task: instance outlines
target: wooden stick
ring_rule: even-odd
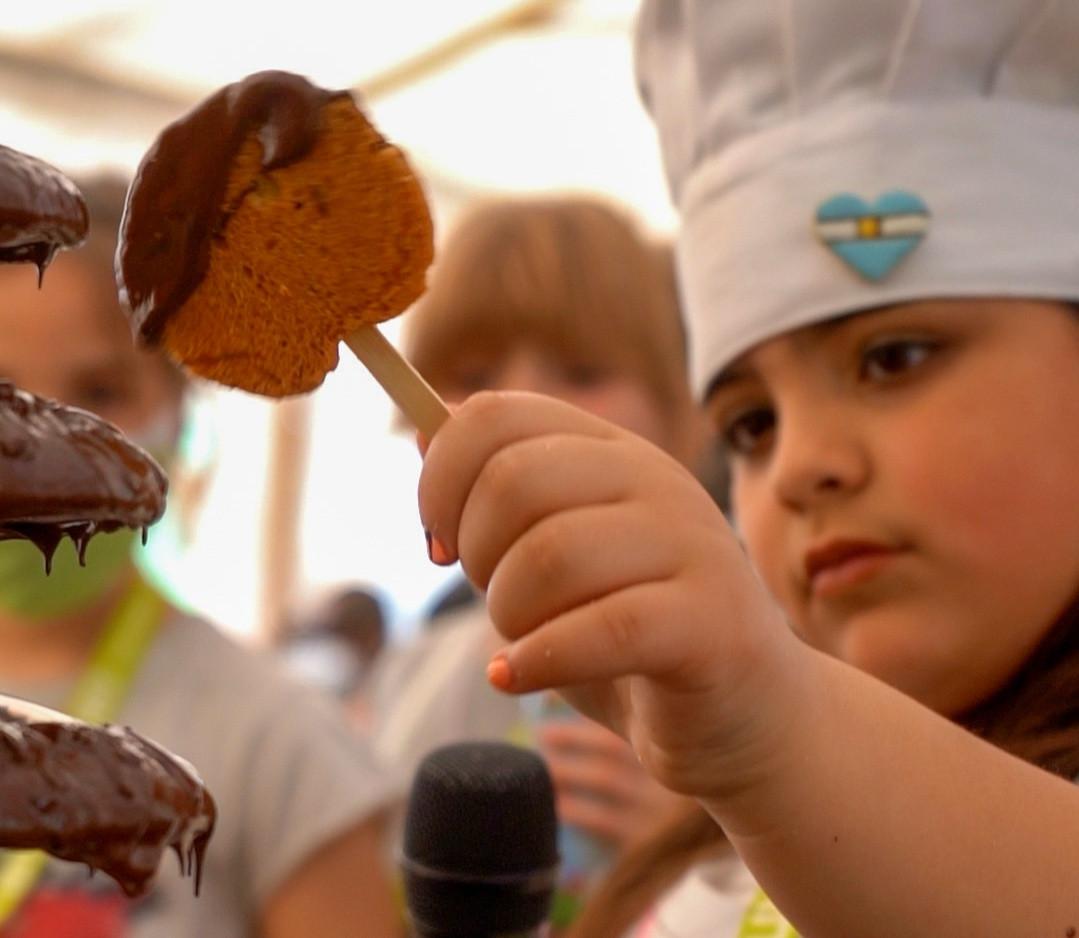
[[[298,592],[298,578],[302,566],[301,550],[302,502],[310,451],[312,395],[302,395],[279,401],[274,408],[271,423],[262,519],[260,608],[257,623],[259,640],[271,648],[281,634]]]
[[[345,343],[370,372],[404,414],[423,435],[430,439],[450,415],[449,409],[437,394],[375,326],[366,326],[347,337]]]

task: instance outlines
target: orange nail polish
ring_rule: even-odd
[[[428,531],[424,531],[429,559],[434,563],[441,566],[446,566],[454,562],[455,558],[453,558],[443,544]]]
[[[507,691],[511,689],[513,682],[513,674],[507,659],[504,655],[498,655],[488,663],[486,671],[487,679],[491,685],[500,690]]]

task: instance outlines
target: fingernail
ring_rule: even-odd
[[[422,457],[425,456],[430,443],[429,438],[424,434],[418,431],[417,432],[415,437],[417,446]]]
[[[489,662],[486,669],[486,675],[489,683],[497,689],[507,691],[511,689],[513,682],[513,675],[512,670],[505,655],[500,653]]]
[[[446,566],[454,562],[454,558],[441,542],[430,533],[426,528],[424,532],[428,556],[430,560],[434,563],[441,566]]]

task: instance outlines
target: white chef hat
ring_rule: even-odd
[[[702,395],[720,370],[754,345],[788,330],[873,306],[933,297],[996,296],[1079,300],[1079,0],[646,0],[638,23],[637,66],[642,95],[658,127],[671,193],[682,215],[679,264],[691,342],[694,389]]]

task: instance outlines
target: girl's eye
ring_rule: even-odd
[[[742,456],[752,456],[764,446],[775,427],[775,415],[772,409],[765,407],[755,407],[736,414],[726,423],[721,432],[723,443],[730,452]]]
[[[476,364],[457,368],[448,378],[448,384],[458,392],[462,393],[466,396],[476,392],[489,389],[494,385],[495,379],[494,369],[488,366]]]
[[[602,383],[608,377],[609,371],[601,366],[590,362],[582,361],[575,362],[571,361],[560,365],[561,378],[570,386],[580,388],[590,388]]]
[[[936,342],[922,338],[893,338],[875,343],[863,351],[860,364],[860,377],[873,381],[884,381],[900,377],[925,363],[938,347]]]
[[[126,387],[104,382],[86,384],[79,388],[74,400],[68,402],[98,414],[129,402],[133,395]]]

